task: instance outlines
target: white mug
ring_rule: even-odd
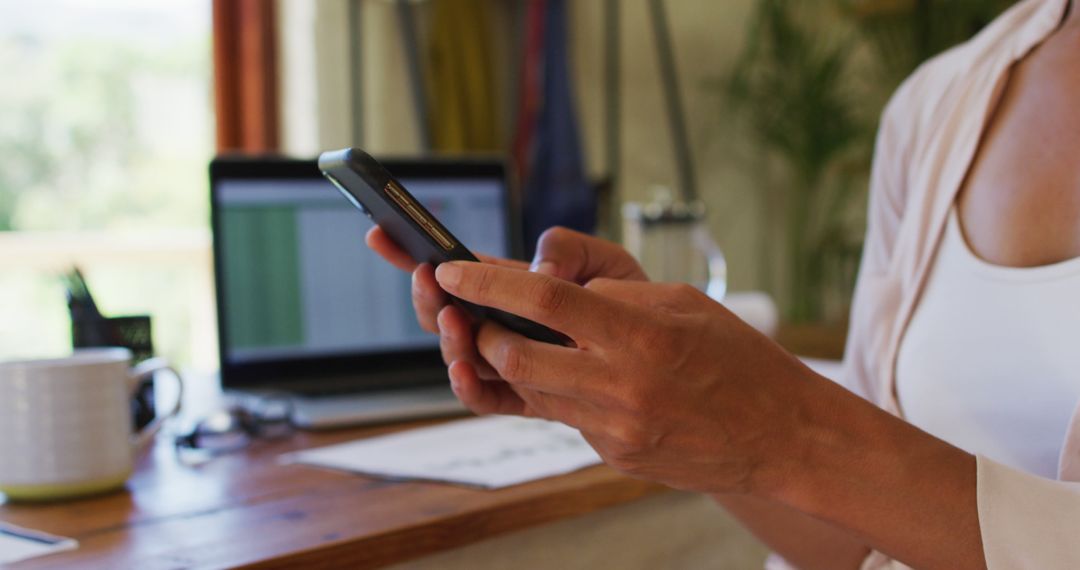
[[[67,358],[0,362],[0,490],[13,500],[52,500],[99,493],[121,487],[131,475],[138,451],[148,443],[166,418],[178,413],[182,388],[180,376],[160,359],[151,359],[131,369],[131,352],[124,348],[79,349]],[[158,370],[169,370],[176,377],[179,388],[176,405],[134,434],[130,400],[144,382],[151,381]]]

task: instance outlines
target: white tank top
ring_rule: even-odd
[[[954,206],[949,215],[944,236],[920,300],[899,347],[896,372],[897,394],[906,420],[920,428],[967,451],[1048,478],[1057,479],[1059,457],[1069,421],[1080,400],[1080,258],[1040,267],[1018,268],[993,265],[976,256],[965,241]]]

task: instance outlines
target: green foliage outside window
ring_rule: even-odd
[[[0,0],[0,64],[4,77],[0,94],[0,239],[0,247],[19,248],[21,243],[85,243],[88,235],[115,235],[118,244],[136,244],[168,234],[205,235],[207,220],[206,166],[213,151],[213,129],[210,56],[210,3],[185,0],[157,0],[153,2],[48,0],[19,3]],[[99,265],[84,268],[104,311],[110,314],[152,314],[157,348],[180,365],[191,363],[194,332],[190,322],[193,281],[190,269],[160,262],[134,264],[108,251],[98,251]],[[32,265],[5,267],[0,276],[0,357],[56,355],[71,348],[63,292],[56,275]]]

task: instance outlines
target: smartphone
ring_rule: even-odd
[[[434,267],[441,263],[451,261],[480,261],[476,257],[399,183],[387,170],[368,154],[355,147],[322,153],[318,158],[318,165],[323,174],[350,202],[382,228],[384,232],[417,261],[430,263]],[[531,339],[558,345],[567,345],[571,341],[564,335],[538,323],[504,311],[454,298],[455,303],[479,320],[489,319]]]

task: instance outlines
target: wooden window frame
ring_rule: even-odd
[[[216,134],[218,153],[271,153],[279,150],[278,90],[276,40],[276,13],[274,0],[213,0],[213,52]]]

